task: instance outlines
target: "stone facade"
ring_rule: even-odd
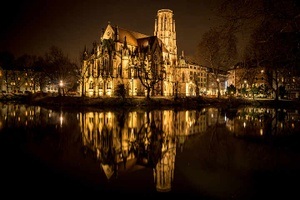
[[[91,97],[110,96],[116,95],[115,91],[120,84],[124,84],[127,96],[143,96],[147,95],[147,88],[151,88],[150,96],[174,96],[174,92],[189,96],[195,96],[195,82],[189,78],[190,74],[188,64],[184,62],[184,56],[179,57],[182,61],[178,62],[176,38],[175,21],[173,18],[173,11],[168,9],[162,9],[157,11],[157,18],[155,19],[154,34],[155,35],[151,36],[112,25],[109,21],[107,26],[102,32],[99,42],[95,42],[91,51],[85,49],[83,57],[82,71],[81,92],[83,95]]]

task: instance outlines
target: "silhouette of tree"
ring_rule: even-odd
[[[198,46],[197,53],[200,65],[206,66],[207,68],[211,69],[212,75],[213,80],[217,86],[218,92],[218,98],[220,98],[220,83],[221,75],[220,77],[222,71],[226,71],[236,62],[237,54],[236,44],[237,40],[236,36],[234,34],[234,30],[229,27],[225,27],[219,26],[221,27],[215,27],[204,33]]]
[[[71,63],[68,57],[63,53],[61,49],[53,45],[45,55],[45,64],[46,64],[43,69],[44,72],[49,79],[50,79],[51,83],[55,84],[58,87],[60,95],[64,94],[64,90],[66,89],[68,90],[73,87],[74,84],[77,83],[77,78],[78,77],[74,76],[76,68],[74,63]],[[63,86],[59,85],[62,80]]]

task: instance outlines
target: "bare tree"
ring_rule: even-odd
[[[3,73],[0,77],[2,82],[5,84],[2,84],[6,87],[1,89],[5,89],[5,92],[9,92],[10,86],[11,86],[9,82],[10,78],[10,70],[11,72],[14,68],[15,59],[14,55],[10,52],[6,52],[8,51],[4,52],[1,52],[0,55],[0,67],[2,68],[3,72]]]
[[[81,96],[84,96],[85,94],[85,78],[88,74],[88,69],[89,69],[85,63],[84,65],[84,62],[88,62],[88,57],[89,57],[87,48],[85,47],[84,51],[80,54],[80,56],[81,66],[77,65],[73,65],[75,66],[75,77],[77,77],[78,83],[80,86],[81,84]]]
[[[46,65],[44,69],[44,72],[49,79],[50,79],[51,83],[56,85],[58,87],[59,95],[64,95],[66,89],[67,90],[68,90],[73,87],[74,81],[77,82],[75,77],[74,76],[75,67],[74,66],[75,64],[70,62],[69,58],[63,54],[62,50],[56,46],[52,46],[51,48],[50,46],[49,52],[46,53],[45,58]]]
[[[236,61],[237,55],[237,51],[236,47],[237,39],[234,34],[234,30],[229,27],[223,27],[219,27],[211,28],[208,32],[204,33],[198,46],[198,57],[200,65],[206,66],[207,68],[211,69],[212,73],[212,80],[216,83],[218,91],[218,98],[220,98],[220,81],[219,83],[220,77],[222,71],[226,71],[232,66],[233,66]]]
[[[156,92],[156,94],[162,94],[163,90],[163,80],[165,79],[166,73],[164,66],[162,55],[162,50],[158,43],[154,43],[154,44],[152,48],[154,49],[150,50],[150,46],[143,48],[141,46],[133,56],[135,61],[134,65],[134,69],[137,73],[137,75],[141,83],[145,88],[146,92],[146,98],[150,100],[150,94]]]

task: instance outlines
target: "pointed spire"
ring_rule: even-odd
[[[128,48],[127,47],[126,34],[124,37],[124,48]]]
[[[119,41],[119,28],[117,24],[116,29],[116,40]]]

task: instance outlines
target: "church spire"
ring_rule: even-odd
[[[158,37],[164,44],[170,55],[170,60],[174,61],[173,64],[176,64],[177,60],[177,49],[176,38],[175,21],[173,18],[173,11],[169,9],[159,9],[157,13],[157,19],[155,19],[155,22],[154,35]]]

